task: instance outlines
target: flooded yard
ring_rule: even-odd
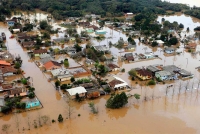
[[[112,110],[105,107],[106,100],[109,98],[109,95],[103,96],[94,100],[86,100],[80,103],[76,102],[72,102],[71,107],[71,119],[68,119],[69,109],[68,105],[66,102],[66,95],[59,93],[49,81],[48,83],[48,78],[42,72],[35,64],[36,63],[30,61],[29,57],[16,40],[7,38],[6,44],[8,47],[10,52],[15,55],[20,55],[23,61],[22,68],[25,72],[25,77],[31,76],[35,88],[35,92],[43,107],[42,109],[13,114],[6,115],[0,118],[0,127],[4,124],[11,124],[11,127],[8,132],[9,133],[45,134],[64,133],[70,134],[91,133],[103,134],[112,133],[118,134],[125,133],[129,134],[134,133],[160,133],[187,134],[200,133],[200,119],[199,115],[200,111],[199,93],[200,89],[197,89],[200,77],[199,73],[195,68],[200,65],[200,55],[198,54],[194,56],[189,53],[184,51],[183,44],[180,44],[180,49],[184,52],[179,55],[166,55],[161,48],[152,48],[139,42],[139,40],[135,39],[137,46],[133,53],[138,53],[151,52],[155,55],[157,55],[162,59],[157,59],[131,63],[124,62],[120,60],[120,57],[127,53],[114,47],[109,48],[112,54],[119,58],[116,62],[120,67],[125,69],[124,73],[120,72],[116,74],[128,83],[134,89],[128,92],[131,94],[137,93],[141,95],[141,99],[137,100],[133,97],[129,98],[129,102],[124,108]],[[175,65],[188,71],[194,74],[194,78],[188,80],[190,83],[185,90],[187,81],[182,79],[173,81],[167,81],[165,84],[161,83],[154,86],[146,86],[145,81],[132,81],[128,75],[128,71],[133,68],[146,66],[154,64]],[[108,42],[116,43],[121,36],[126,41],[128,37],[122,33],[105,27],[106,32],[105,39],[99,42],[92,38],[92,43],[95,45],[105,45],[109,47]],[[159,16],[158,21],[163,17],[167,20],[172,21],[176,21],[184,24],[185,28],[190,27],[191,31],[195,27],[200,25],[200,20],[195,20],[190,17],[183,15],[178,16]],[[51,120],[46,124],[41,127],[34,128],[34,120],[38,122],[40,115],[48,115]],[[98,109],[98,114],[92,114],[88,105],[91,101],[95,103],[95,105]],[[6,36],[10,38],[11,34],[4,24],[0,23],[0,29],[5,32]],[[64,123],[58,123],[57,119],[59,114],[63,115],[64,119]],[[78,65],[73,59],[68,59],[72,67]],[[17,122],[20,122],[19,131],[16,129]],[[57,37],[63,37],[63,33],[59,33]],[[51,122],[52,119],[56,120],[55,124]],[[28,130],[28,124],[31,124],[30,130]],[[143,100],[146,96],[147,101]],[[57,38],[54,35],[52,39]],[[171,84],[173,86],[167,89]],[[180,85],[182,86],[179,92]],[[5,132],[0,131],[1,134]]]

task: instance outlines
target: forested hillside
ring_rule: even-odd
[[[1,2],[0,9],[0,16],[1,16],[0,20],[4,20],[4,15],[9,15],[12,11],[16,9],[27,10],[33,10],[36,8],[46,11],[50,13],[57,19],[63,19],[63,18],[72,16],[75,17],[83,16],[86,13],[91,13],[98,14],[103,16],[120,16],[127,12],[139,13],[144,12],[152,12],[158,14],[165,14],[167,10],[171,10],[176,12],[179,11],[185,11],[189,9],[189,7],[183,4],[174,4],[166,2],[162,2],[161,0],[3,0],[3,2]],[[200,10],[198,9],[197,9],[199,13]]]

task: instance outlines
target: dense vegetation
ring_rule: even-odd
[[[11,11],[14,9],[29,10],[33,10],[37,8],[50,13],[57,19],[62,19],[64,18],[73,16],[74,17],[78,17],[82,16],[86,13],[91,13],[98,14],[104,16],[110,17],[115,16],[121,16],[125,13],[129,12],[138,13],[144,12],[149,13],[162,14],[166,14],[166,11],[169,10],[176,12],[185,11],[186,14],[189,14],[195,17],[200,18],[200,9],[195,7],[191,10],[190,10],[188,6],[183,4],[178,4],[166,2],[167,1],[163,2],[160,0],[108,0],[11,0],[7,1],[2,1],[0,7],[0,20],[1,20],[5,19],[4,15],[11,15]]]
[[[113,109],[117,109],[122,107],[128,103],[128,98],[126,94],[124,93],[126,92],[122,92],[121,94],[112,95],[107,101],[106,103],[106,107],[109,108]]]

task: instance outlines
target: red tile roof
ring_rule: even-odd
[[[115,86],[116,85],[124,83],[123,82],[116,79],[115,79],[108,83],[110,86],[114,88]]]
[[[47,53],[47,50],[45,49],[41,49],[37,50],[33,50],[33,53],[36,54],[40,54]]]
[[[110,69],[120,68],[116,65],[111,63],[107,65],[109,68]]]
[[[137,73],[143,76],[150,76],[151,78],[152,74],[149,70],[145,69],[139,69],[141,70],[136,70]]]
[[[50,62],[46,62],[44,65],[45,69],[48,70],[55,68],[61,68],[61,66],[58,62],[52,61],[48,61]]]
[[[1,69],[3,74],[11,72],[14,73],[18,71],[14,68],[10,66],[2,68]]]
[[[0,60],[0,65],[10,66],[11,64],[3,60]]]

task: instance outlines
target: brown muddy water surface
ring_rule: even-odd
[[[147,52],[152,51],[162,59],[160,59],[138,62],[129,64],[116,59],[116,62],[120,64],[120,67],[125,68],[126,72],[124,73],[118,73],[117,75],[129,83],[129,84],[135,88],[129,92],[132,94],[137,93],[141,94],[141,98],[138,102],[135,98],[130,98],[128,103],[125,108],[113,110],[105,108],[105,104],[109,96],[103,96],[98,99],[92,100],[87,100],[80,103],[72,102],[73,113],[71,119],[66,119],[68,110],[65,96],[61,96],[59,92],[55,90],[51,83],[48,82],[46,77],[34,63],[30,61],[26,53],[17,42],[15,39],[7,39],[6,45],[7,44],[11,53],[16,55],[20,54],[23,60],[22,69],[26,72],[25,77],[31,76],[33,79],[33,84],[36,89],[36,94],[45,108],[38,110],[29,111],[22,113],[6,115],[0,118],[0,128],[4,124],[9,124],[12,126],[7,133],[37,134],[56,134],[54,133],[63,134],[90,134],[94,133],[99,134],[109,134],[111,133],[120,134],[124,133],[129,134],[137,133],[142,134],[165,134],[187,134],[200,133],[199,123],[200,123],[199,91],[193,88],[198,86],[199,72],[195,70],[195,67],[200,66],[200,60],[199,62],[200,55],[192,56],[188,53],[185,52],[179,55],[173,56],[172,55],[164,56],[163,51],[159,51],[163,48],[152,49],[140,43],[136,39],[137,47],[134,53],[145,53],[145,47],[147,47]],[[179,80],[172,82],[167,82],[165,85],[161,84],[154,86],[144,86],[146,82],[140,82],[137,84],[129,79],[127,72],[132,68],[150,65],[157,64],[169,65],[174,64],[195,74],[194,79],[190,79],[189,90],[185,93],[184,87],[187,81]],[[106,39],[100,42],[100,43],[95,40],[92,40],[93,44],[99,45],[107,45],[108,42],[116,43],[119,37],[123,37],[125,41],[127,38],[122,32],[112,31],[108,28],[104,28],[109,32],[106,35]],[[38,128],[34,128],[33,122],[38,120],[38,116],[47,115],[52,119],[57,120],[58,114],[62,114],[65,119],[63,123],[49,123]],[[93,115],[90,111],[87,103],[91,101],[94,102],[98,108],[99,113],[97,115]],[[5,32],[7,37],[11,35],[6,26],[1,23],[0,26],[0,30]],[[120,51],[113,47],[110,49],[113,54],[118,57],[125,54],[123,53],[119,53]],[[173,87],[169,89],[166,97],[166,85],[174,85],[174,96],[172,91]],[[16,127],[16,122],[17,118],[20,123],[19,126],[19,133]],[[181,94],[178,93],[178,88],[181,82],[182,87]],[[184,26],[194,25],[193,20]],[[148,101],[144,101],[143,97],[147,95]],[[28,121],[31,125],[31,129],[28,131]],[[188,21],[186,16],[184,21]],[[0,129],[0,130],[0,134],[4,134]],[[181,49],[183,52],[182,43],[181,45]]]

